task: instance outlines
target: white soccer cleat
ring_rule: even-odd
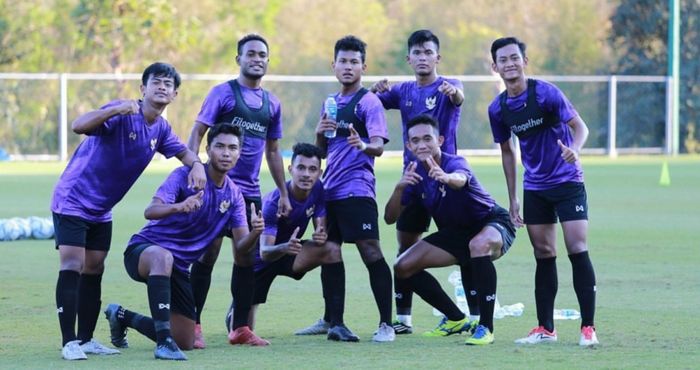
[[[535,344],[551,342],[556,342],[557,338],[556,329],[551,332],[547,330],[542,326],[538,326],[530,331],[526,337],[515,340],[515,344]]]
[[[381,323],[378,328],[378,330],[374,333],[372,341],[376,342],[391,342],[395,340],[395,331],[392,326],[385,323]]]
[[[87,356],[81,348],[80,344],[80,340],[74,340],[66,343],[62,350],[62,355],[63,359],[68,360],[86,360]]]
[[[579,343],[580,346],[590,346],[599,344],[595,330],[594,326],[584,326],[581,330],[581,335]]]
[[[79,346],[85,354],[106,355],[120,354],[120,351],[112,348],[107,347],[97,341],[94,338],[89,341]]]

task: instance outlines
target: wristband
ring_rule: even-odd
[[[361,141],[361,145],[359,149],[362,153],[363,152],[367,149],[367,146],[365,142]]]

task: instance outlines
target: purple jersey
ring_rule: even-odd
[[[116,115],[111,117],[100,126],[87,134],[86,138],[80,143],[54,189],[51,210],[58,214],[76,216],[92,222],[109,222],[112,218],[111,210],[124,196],[142,173],[157,151],[168,158],[185,151],[186,147],[173,132],[168,122],[159,115],[153,124],[148,124],[140,110],[137,114]],[[113,101],[106,105],[102,109],[117,105],[120,101]]]
[[[202,207],[196,211],[189,213],[179,213],[171,215],[162,219],[149,221],[138,233],[132,236],[129,245],[140,243],[149,243],[157,245],[170,251],[174,258],[174,267],[183,272],[187,273],[190,265],[201,256],[212,241],[219,236],[224,229],[247,227],[245,204],[242,194],[232,180],[226,177],[222,187],[218,189],[211,178],[207,178],[207,182],[202,199]],[[168,204],[180,203],[190,196],[196,194],[196,190],[188,188],[187,177],[189,169],[185,167],[179,167],[173,171],[153,196]]]
[[[511,139],[511,130],[518,133],[534,130],[533,134],[519,136],[521,158],[524,168],[524,190],[546,190],[566,182],[583,182],[583,172],[579,160],[572,164],[568,163],[561,158],[561,150],[556,140],[561,140],[567,147],[573,143],[572,131],[566,123],[579,115],[575,109],[563,93],[553,84],[536,79],[535,92],[536,102],[542,112],[557,117],[557,122],[538,130],[537,124],[543,122],[543,117],[533,117],[523,122],[504,122],[500,94],[489,106],[488,111],[492,133],[496,143],[502,143]],[[527,107],[528,95],[528,88],[523,93],[514,97],[507,96],[505,103],[509,111],[517,113],[533,107]]]
[[[326,200],[337,200],[352,197],[375,197],[374,157],[366,154],[351,146],[347,142],[347,137],[339,135],[327,141],[327,167],[323,177]],[[388,135],[384,110],[380,101],[373,93],[367,91],[358,102],[354,109],[354,117],[358,122],[362,122],[366,129],[366,137],[362,138],[365,143],[370,143],[369,138],[379,137],[388,143]],[[339,113],[353,98],[355,94],[344,96],[336,93],[335,97]],[[337,123],[339,128],[347,129],[348,123],[341,120]]]
[[[276,140],[282,138],[281,104],[277,97],[267,91],[269,99],[269,112],[270,122],[267,123],[264,137],[246,134],[244,138],[240,157],[235,167],[228,173],[246,197],[260,197],[259,174],[266,140]],[[210,127],[219,122],[218,119],[225,114],[233,111],[236,105],[235,95],[228,81],[212,88],[203,103],[197,118],[198,121]],[[263,106],[263,95],[265,90],[261,88],[253,89],[238,84],[243,99],[247,107],[252,110],[259,109]],[[253,130],[261,124],[257,122],[239,122],[234,124],[241,126],[244,131]]]
[[[426,86],[419,86],[415,80],[392,85],[389,91],[377,94],[385,109],[400,109],[402,121],[403,137],[404,143],[408,141],[408,134],[406,128],[407,123],[413,118],[422,114],[426,114],[435,118],[439,124],[439,133],[445,138],[441,147],[442,151],[451,154],[457,154],[457,143],[456,136],[461,114],[461,106],[454,105],[448,97],[437,90],[444,80],[463,91],[463,86],[461,81],[438,76],[437,80]],[[415,158],[411,152],[404,147],[404,167]]]
[[[298,239],[303,236],[309,223],[312,218],[325,217],[326,214],[323,185],[321,181],[317,181],[306,199],[302,200],[295,199],[291,191],[290,181],[287,181],[286,187],[289,193],[289,198],[292,208],[290,213],[287,217],[277,218],[278,203],[280,196],[279,189],[276,189],[265,196],[262,203],[262,211],[265,224],[265,228],[262,234],[267,235],[275,236],[275,244],[287,243],[295,229],[299,226]],[[264,267],[268,264],[261,260],[259,250],[256,254],[255,268],[256,272]]]
[[[481,186],[465,159],[460,156],[442,153],[440,166],[445,173],[461,172],[466,175],[469,181],[463,188],[456,190],[429,177],[425,166],[420,162],[415,170],[423,179],[419,184],[407,186],[402,195],[401,202],[403,206],[416,202],[421,202],[435,221],[438,228],[468,228],[478,223],[488,215],[496,203],[489,193]]]

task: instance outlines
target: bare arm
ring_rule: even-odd
[[[281,152],[279,148],[279,140],[275,139],[274,140],[268,139],[265,146],[265,153],[267,164],[277,188],[280,193],[280,198],[278,204],[278,215],[283,216],[287,216],[291,210],[291,205],[285,182],[284,166]]]
[[[520,205],[517,193],[517,187],[516,182],[517,178],[516,163],[516,159],[513,141],[514,140],[510,139],[500,144],[503,170],[505,176],[509,199],[509,210],[512,222],[518,227],[524,225],[519,213]]]
[[[577,161],[581,150],[587,139],[589,132],[587,126],[580,116],[576,116],[567,122],[567,124],[574,132],[572,145],[566,147],[559,139],[558,143],[562,151],[561,157],[568,163],[573,163]]]
[[[275,245],[274,246],[275,237],[270,235],[263,235],[260,240],[260,256],[265,261],[274,261],[285,255],[297,255],[302,249],[301,240],[296,236],[299,231],[298,226],[290,237],[289,241]]]
[[[401,200],[403,193],[407,186],[418,184],[423,178],[415,172],[417,166],[416,162],[411,162],[407,167],[402,177],[395,187],[385,207],[384,218],[385,222],[390,225],[396,222],[404,207],[401,203]]]
[[[255,247],[261,234],[264,229],[264,220],[260,211],[256,211],[254,203],[251,203],[251,216],[250,221],[251,227],[250,231],[245,227],[232,228],[234,255],[237,253],[244,253],[242,254],[250,253]]]
[[[205,170],[203,165],[199,157],[195,153],[188,149],[186,149],[175,156],[185,165],[191,168],[191,169],[188,175],[188,187],[200,190],[204,189],[207,180]]]
[[[194,125],[191,132],[187,142],[187,146],[190,150],[196,154],[198,154],[201,143],[202,138],[209,128],[208,126],[201,122],[195,121]]]
[[[153,220],[162,219],[176,213],[189,213],[197,210],[201,207],[203,192],[201,191],[180,202],[171,204],[163,202],[160,198],[154,197],[149,205],[144,212],[144,217],[149,220]]]
[[[86,113],[78,117],[72,122],[71,127],[74,133],[79,134],[86,134],[96,129],[110,118],[116,115],[138,113],[140,108],[137,100],[122,100],[119,104],[102,109],[97,110]]]

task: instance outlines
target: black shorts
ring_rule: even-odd
[[[173,268],[170,279],[171,289],[171,295],[170,308],[171,312],[177,313],[193,320],[196,320],[195,307],[195,303],[191,285],[189,275],[183,272]],[[124,265],[129,276],[134,280],[140,282],[147,283],[147,280],[142,278],[138,272],[138,265],[140,256],[145,249],[153,245],[147,243],[129,245],[124,252]]]
[[[431,217],[426,208],[420,203],[411,203],[403,209],[397,221],[396,228],[398,231],[414,233],[423,233],[428,231],[431,221]]]
[[[270,263],[269,263],[263,268],[255,272],[255,282],[254,295],[252,304],[262,304],[266,302],[269,291],[274,279],[278,276],[286,276],[298,280],[302,279],[305,273],[294,273],[293,269],[293,265],[296,257],[291,255],[286,255],[275,261]]]
[[[543,190],[525,190],[523,198],[523,208],[524,222],[527,224],[552,224],[557,223],[557,216],[561,222],[577,220],[588,220],[588,215],[587,194],[583,183],[568,182],[551,189]]]
[[[469,262],[470,257],[469,246],[470,241],[474,237],[486,226],[491,226],[495,228],[500,232],[503,244],[501,248],[501,255],[503,255],[509,250],[513,243],[515,238],[515,228],[510,219],[508,211],[496,204],[488,216],[478,225],[465,229],[442,228],[436,232],[429,235],[423,240],[453,255],[461,265]]]
[[[378,217],[378,213],[376,201],[372,198],[368,197],[352,197],[347,199],[328,201],[326,204],[328,240],[340,244],[343,242],[353,243],[360,240],[379,240]]]
[[[83,247],[88,250],[109,251],[111,243],[112,233],[112,221],[102,223],[89,221],[80,217],[53,213],[53,220],[55,232],[55,245],[57,250],[60,245]]]
[[[246,210],[246,218],[248,225],[249,231],[251,228],[250,219],[251,217],[250,204],[254,203],[257,211],[261,211],[262,207],[261,202],[261,197],[254,197],[250,198],[244,197],[245,204]],[[219,237],[227,237],[232,238],[231,229],[225,227],[219,235]]]

